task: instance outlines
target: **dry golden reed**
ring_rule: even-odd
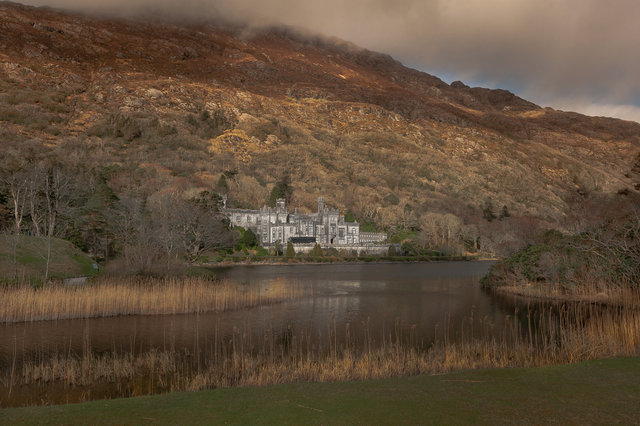
[[[303,296],[305,291],[302,287],[273,283],[266,289],[257,289],[226,281],[212,281],[197,277],[175,278],[103,277],[92,283],[80,286],[50,285],[35,289],[29,286],[7,287],[0,289],[0,322],[5,323],[66,319],[90,318],[129,315],[198,313],[212,311],[224,311],[275,303]]]
[[[286,334],[268,333],[256,343],[242,329],[235,329],[232,335],[222,337],[201,355],[177,351],[154,351],[138,354],[129,353],[96,355],[87,347],[81,355],[61,354],[50,359],[24,363],[15,380],[5,377],[2,382],[28,389],[38,388],[38,396],[49,386],[54,386],[55,395],[70,394],[81,388],[92,389],[109,384],[117,393],[92,393],[92,398],[149,394],[162,392],[240,386],[260,386],[291,382],[308,381],[318,382],[373,379],[423,374],[438,374],[461,369],[505,367],[531,367],[576,362],[599,358],[640,355],[640,310],[627,308],[605,308],[595,305],[578,305],[567,308],[550,307],[513,317],[497,330],[494,324],[471,318],[465,324],[453,326],[444,324],[435,343],[426,348],[414,338],[397,332],[376,342],[366,323],[363,330],[350,330],[337,340],[334,324],[329,324],[321,339],[306,330],[289,330]],[[20,404],[24,402],[8,399],[3,401],[4,405]],[[361,337],[357,342],[353,338],[356,334]]]

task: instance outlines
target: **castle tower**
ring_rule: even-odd
[[[321,214],[324,212],[324,199],[323,197],[319,197],[317,200],[318,209],[318,213]]]

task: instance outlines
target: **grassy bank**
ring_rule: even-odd
[[[102,317],[129,315],[193,313],[212,311],[221,311],[251,307],[288,300],[302,296],[302,290],[288,285],[271,285],[268,289],[250,288],[234,283],[212,281],[201,277],[169,278],[142,278],[134,276],[120,277],[102,276],[94,279],[90,284],[78,286],[48,285],[41,288],[34,288],[30,286],[7,286],[0,288],[0,323],[47,320]]]
[[[47,255],[47,238],[19,235],[17,241],[16,251],[17,271],[17,281],[24,282],[40,283],[45,274]],[[68,241],[54,238],[51,242],[50,277],[56,279],[91,275],[95,272],[92,267],[93,261],[83,252]],[[0,280],[12,280],[14,272],[13,255],[14,235],[0,234]]]
[[[640,422],[640,358],[593,361],[571,365],[529,369],[499,369],[464,371],[442,375],[366,381],[315,384],[304,383],[255,388],[242,388],[174,394],[49,407],[7,409],[0,411],[0,421],[9,424],[135,424],[148,422],[155,424],[246,424],[250,423],[287,424],[370,424],[477,423],[491,424],[510,423],[529,424],[546,423],[571,424],[631,424]]]

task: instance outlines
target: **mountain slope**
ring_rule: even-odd
[[[25,144],[47,146],[86,168],[112,167],[108,181],[117,193],[130,193],[133,187],[143,187],[145,196],[171,189],[191,194],[204,189],[228,193],[231,204],[260,207],[274,184],[288,176],[294,191],[290,204],[312,210],[317,196],[325,196],[329,204],[354,212],[357,217],[386,228],[423,227],[435,218],[429,214],[453,214],[462,224],[475,226],[481,235],[512,233],[511,240],[522,240],[530,227],[565,227],[575,204],[602,194],[626,194],[640,189],[640,124],[613,119],[588,117],[539,107],[504,90],[470,88],[459,82],[449,85],[435,77],[405,67],[388,56],[364,50],[345,42],[281,29],[250,32],[245,28],[177,25],[96,18],[0,2],[0,143],[17,155],[23,155]],[[496,213],[504,205],[509,210],[511,222],[499,229],[482,219],[483,211],[492,207]]]

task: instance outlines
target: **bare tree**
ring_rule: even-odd
[[[39,163],[33,163],[31,167],[26,172],[26,197],[28,201],[29,209],[29,215],[33,229],[33,235],[40,236],[41,232],[40,226],[43,219],[44,210],[41,205],[42,197],[42,190],[45,172]]]
[[[175,257],[180,246],[180,232],[181,218],[178,210],[174,207],[183,201],[179,198],[177,194],[172,193],[170,194],[164,194],[150,200],[149,205],[152,220],[155,231],[154,234],[154,240],[162,249],[167,259],[167,272],[171,271],[171,260]]]
[[[461,236],[465,242],[472,244],[474,250],[479,250],[478,242],[480,235],[477,226],[473,224],[467,224],[462,227],[461,232]]]
[[[223,223],[220,213],[199,203],[187,200],[176,200],[175,208],[180,218],[179,234],[179,238],[182,244],[187,261],[191,264],[195,263],[201,256],[206,251],[218,245],[230,243],[231,239],[231,234]]]
[[[460,218],[452,214],[428,213],[422,217],[421,224],[421,231],[418,238],[419,242],[424,248],[431,247],[437,248],[441,251],[451,251],[460,247],[463,236],[463,223]]]
[[[416,213],[414,209],[411,205],[407,203],[402,210],[399,217],[402,229],[407,229],[414,228],[418,226],[418,221]]]
[[[141,272],[149,272],[154,260],[157,256],[157,247],[154,240],[154,230],[151,223],[149,213],[146,208],[145,201],[142,199],[129,196],[121,196],[116,205],[116,212],[113,220],[117,239],[122,244],[125,259],[128,265]]]
[[[24,168],[20,167],[7,167],[2,170],[0,174],[2,177],[2,182],[6,188],[9,198],[11,209],[13,222],[11,232],[13,234],[12,247],[13,279],[17,279],[17,251],[27,202],[28,184],[29,180],[28,175]]]

